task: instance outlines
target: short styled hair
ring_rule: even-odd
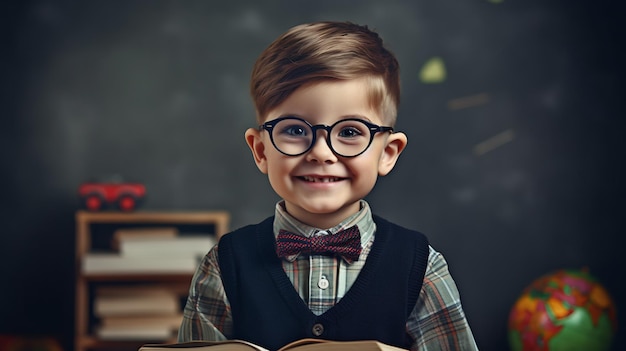
[[[394,55],[383,46],[383,42],[379,35],[367,27],[348,22],[317,22],[295,26],[279,37],[266,48],[257,59],[252,71],[250,90],[255,105],[258,123],[262,123],[270,111],[279,105],[301,86],[322,81],[347,80],[363,78],[367,81],[369,98],[372,108],[379,112],[387,125],[394,126],[400,97],[399,64]]]

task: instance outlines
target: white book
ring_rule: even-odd
[[[96,333],[99,338],[103,340],[114,341],[153,340],[156,341],[165,341],[174,338],[177,331],[167,326],[157,327],[150,326],[152,327],[101,327],[97,328]]]
[[[111,243],[114,250],[119,250],[119,245],[122,241],[131,239],[136,238],[143,238],[147,239],[156,238],[161,238],[166,237],[170,238],[178,236],[178,229],[175,227],[139,227],[137,228],[122,228],[115,231]]]
[[[187,236],[153,238],[147,238],[135,237],[120,241],[119,245],[120,255],[127,257],[150,257],[154,256],[167,257],[175,257],[179,256],[188,257],[197,257],[201,258],[205,256],[212,247],[216,244],[216,240],[212,236],[206,235],[189,235]]]
[[[104,295],[95,297],[94,302],[94,314],[99,317],[116,316],[151,316],[176,315],[180,313],[181,308],[179,297],[173,294],[160,294],[129,296],[110,296]]]
[[[88,253],[83,259],[81,265],[82,272],[85,274],[193,274],[199,263],[199,259],[193,256],[185,257],[128,257],[117,254],[105,253]]]
[[[168,327],[174,330],[178,330],[182,322],[183,318],[182,312],[170,315],[164,315],[148,316],[144,315],[136,316],[109,316],[100,318],[100,323],[101,327],[114,329],[115,328],[126,328],[149,327]]]
[[[173,295],[180,295],[180,290],[174,288],[169,286],[145,284],[143,285],[105,285],[96,287],[95,292],[96,296],[118,296],[123,297],[134,296]],[[186,289],[183,294],[187,293]]]

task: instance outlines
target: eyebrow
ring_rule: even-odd
[[[349,119],[360,119],[366,121],[370,123],[374,123],[371,119],[363,115],[357,114],[351,114],[349,115],[344,115],[340,116],[337,120],[338,121]],[[313,125],[313,123],[309,121],[309,119],[301,115],[294,113],[284,113],[275,118],[292,117],[296,117],[304,120],[310,124]]]
[[[373,123],[373,121],[369,118],[365,116],[361,115],[348,115],[346,116],[342,116],[342,119],[355,118],[361,119],[367,121],[371,123]]]

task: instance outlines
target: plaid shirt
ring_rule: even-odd
[[[329,235],[357,224],[361,233],[362,251],[359,260],[350,264],[338,257],[315,255],[295,255],[282,260],[284,270],[303,300],[307,302],[312,312],[319,315],[335,305],[345,294],[354,282],[363,266],[374,241],[376,228],[368,202],[362,201],[360,211],[335,227],[325,230],[320,230],[301,223],[287,213],[281,203],[277,204],[275,213],[274,230],[275,235],[282,229],[307,236],[320,235]],[[462,350],[478,350],[470,328],[463,312],[457,287],[449,273],[446,261],[440,253],[429,247],[429,256],[423,285],[415,307],[407,321],[407,332],[415,340],[410,350],[435,351]],[[229,303],[222,284],[216,246],[203,259],[193,278],[187,303],[184,310],[184,316],[178,335],[178,342],[196,340],[223,340],[232,338],[232,317]]]

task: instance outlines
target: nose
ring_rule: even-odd
[[[337,157],[334,153],[330,147],[327,135],[328,132],[323,130],[316,130],[316,139],[314,144],[306,155],[306,160],[310,162],[328,163],[332,163],[337,162]]]

